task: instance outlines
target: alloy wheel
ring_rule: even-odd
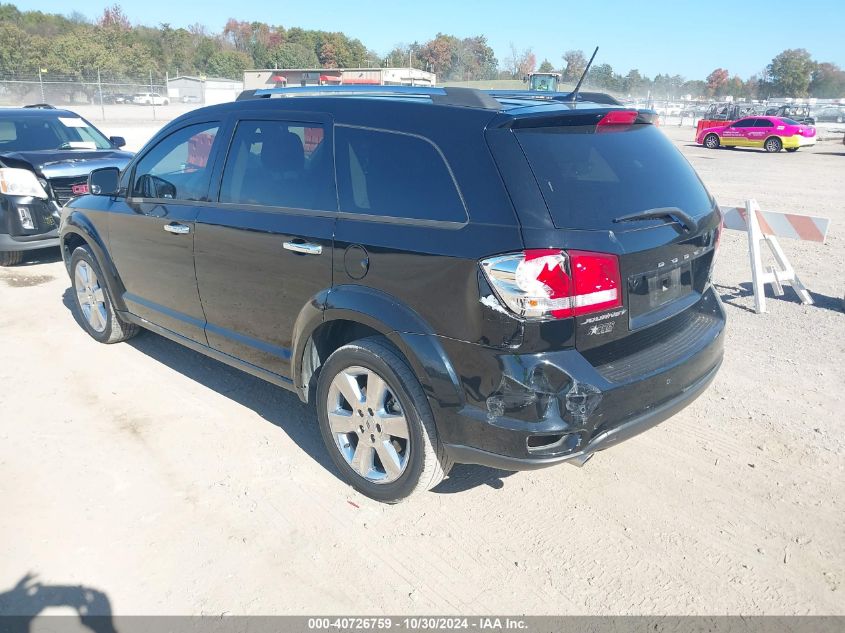
[[[96,274],[90,264],[83,260],[79,260],[75,270],[75,289],[78,303],[83,316],[93,330],[100,333],[105,330],[107,323],[107,312],[104,291],[100,284]]]
[[[386,484],[398,480],[408,465],[411,449],[410,428],[397,396],[385,380],[373,370],[353,365],[338,373],[331,382],[326,405],[329,425],[336,447],[352,470],[368,481],[379,484]]]

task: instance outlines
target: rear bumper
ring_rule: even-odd
[[[806,137],[797,134],[783,139],[783,144],[784,148],[794,148],[812,146],[816,144],[816,136]]]
[[[464,394],[461,406],[442,406],[432,401],[440,439],[455,462],[478,464],[509,470],[536,469],[567,461],[583,461],[585,457],[642,432],[674,415],[698,397],[714,378],[722,362],[725,319],[721,304],[711,288],[681,319],[685,326],[677,331],[665,328],[627,357],[608,360],[572,349],[530,354],[516,354],[452,340],[440,340]]]
[[[580,463],[597,451],[603,450],[646,431],[676,414],[692,402],[707,389],[715,377],[721,365],[721,360],[703,377],[673,399],[616,427],[603,432],[590,440],[586,447],[573,453],[545,458],[527,458],[496,454],[472,447],[460,445],[446,445],[447,451],[456,462],[480,465],[511,471],[539,469],[570,461]]]

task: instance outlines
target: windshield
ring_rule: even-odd
[[[549,91],[557,91],[557,78],[553,76],[544,75],[532,75],[530,81],[529,88],[530,90]]]
[[[613,223],[614,218],[661,207],[676,207],[696,218],[713,211],[710,197],[694,170],[672,143],[660,130],[649,124],[638,124],[622,129],[597,134],[594,126],[541,127],[520,129],[516,134],[539,184],[555,225],[559,228],[586,229],[623,229]]]
[[[79,116],[47,116],[41,117],[27,116],[16,119],[0,119],[0,152],[57,150],[62,149],[112,149],[111,143],[102,133]]]

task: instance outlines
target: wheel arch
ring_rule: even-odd
[[[125,311],[126,307],[123,301],[123,294],[125,289],[103,240],[93,223],[85,216],[77,212],[72,212],[67,217],[64,222],[60,238],[60,247],[63,260],[68,271],[70,274],[70,259],[75,249],[80,246],[86,246],[91,249],[98,262],[115,309],[119,311]]]
[[[386,293],[364,287],[348,285],[335,287],[324,295],[325,301],[321,308],[319,300],[311,301],[301,312],[294,328],[294,348],[292,354],[292,376],[298,393],[305,402],[312,400],[319,369],[331,353],[343,345],[361,338],[377,335],[384,336],[401,352],[420,382],[427,397],[439,406],[459,406],[462,402],[457,375],[433,331],[418,314]]]

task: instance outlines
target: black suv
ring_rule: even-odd
[[[133,155],[118,149],[126,143],[121,137],[106,138],[99,130],[75,113],[43,104],[39,107],[0,109],[0,265],[13,265],[20,262],[25,251],[58,246],[59,213],[61,206],[73,197],[87,192],[87,176],[93,169],[108,166],[124,167]]]
[[[257,91],[236,102],[194,110],[162,128],[125,170],[97,170],[88,179],[92,194],[72,201],[62,213],[61,240],[81,323],[92,337],[103,343],[121,342],[144,327],[297,393],[302,400],[315,403],[323,439],[343,478],[366,495],[389,503],[437,484],[455,461],[518,471],[568,461],[580,464],[593,454],[666,419],[696,398],[712,380],[722,360],[725,315],[710,280],[721,225],[717,205],[687,161],[651,122],[655,113],[622,109],[600,95],[536,98],[458,89],[352,90]]]

